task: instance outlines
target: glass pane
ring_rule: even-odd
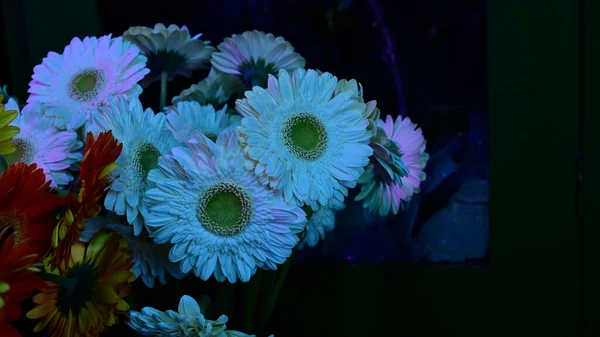
[[[416,124],[426,140],[426,180],[419,181],[419,154],[419,135],[404,130],[396,141],[401,151],[406,151],[404,160],[413,161],[409,167],[411,178],[403,179],[407,192],[396,215],[379,216],[363,209],[363,202],[354,200],[361,190],[361,184],[349,191],[345,209],[336,213],[334,230],[327,232],[327,223],[316,223],[312,241],[315,247],[306,246],[298,250],[295,261],[336,261],[359,262],[404,261],[480,263],[486,261],[489,232],[488,205],[488,161],[486,23],[485,1],[422,0],[418,1],[335,1],[253,0],[173,1],[153,6],[139,6],[140,2],[104,0],[99,8],[104,33],[119,34],[135,25],[152,27],[156,22],[185,24],[193,35],[200,32],[215,46],[231,35],[256,29],[285,38],[306,61],[306,67],[329,72],[341,79],[356,79],[363,87],[365,101],[376,100],[383,120],[389,115],[394,121],[400,116]],[[176,81],[169,82],[169,99],[207,76],[207,70],[194,71],[192,78],[178,77]],[[146,106],[157,107],[160,94],[160,84],[156,82],[143,90],[141,100]]]

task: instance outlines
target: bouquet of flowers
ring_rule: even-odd
[[[74,38],[61,54],[51,52],[34,69],[25,106],[20,107],[10,96],[0,98],[0,330],[3,336],[21,336],[11,323],[23,315],[34,321],[33,330],[54,337],[96,336],[122,320],[136,333],[147,336],[244,336],[255,331],[263,335],[296,248],[315,245],[335,225],[335,213],[343,209],[348,190],[359,185],[364,207],[378,215],[396,214],[419,188],[427,158],[422,131],[406,117],[380,119],[376,101],[364,102],[362,86],[355,80],[338,79],[330,73],[305,68],[305,61],[284,38],[254,30],[227,38],[215,48],[199,34],[192,37],[186,27],[157,25],[153,28],[132,27],[120,36]],[[152,287],[191,278],[192,285],[210,281],[226,287],[243,284],[247,312],[261,311],[256,331],[227,330],[227,316],[206,318],[206,297],[190,296],[194,289],[184,287],[178,310],[161,311],[149,306],[134,311],[129,295],[134,287]],[[180,76],[190,76],[193,70],[211,67],[208,76],[168,101],[168,82]],[[161,89],[158,111],[143,107],[139,97],[145,87],[157,84]],[[30,297],[34,304],[31,310],[22,313],[21,303]]]

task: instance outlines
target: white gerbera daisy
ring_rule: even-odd
[[[227,280],[232,283],[238,280],[246,282],[256,273],[257,268],[274,269],[291,255],[292,249],[299,241],[297,234],[303,230],[306,219],[304,211],[299,207],[285,203],[280,193],[260,184],[254,175],[243,167],[244,157],[235,132],[225,131],[219,133],[216,144],[199,132],[194,133],[194,138],[187,142],[187,147],[175,147],[170,154],[159,158],[159,168],[150,172],[148,179],[154,187],[145,194],[144,202],[150,213],[145,222],[156,243],[173,243],[169,257],[172,262],[181,262],[181,271],[186,273],[193,269],[194,274],[203,280],[207,280],[213,274],[219,283]]]
[[[300,243],[299,248],[303,248],[305,244],[311,247],[315,247],[319,241],[324,239],[327,232],[331,232],[335,226],[335,213],[333,209],[329,207],[321,207],[318,211],[314,212],[309,208],[307,215],[308,220],[306,228],[306,232],[304,238]]]
[[[149,108],[144,111],[140,101],[136,98],[128,99],[111,97],[108,106],[104,108],[98,118],[97,123],[91,127],[94,134],[104,131],[112,130],[114,137],[123,144],[123,149],[117,161],[118,167],[110,175],[114,179],[110,185],[105,200],[105,208],[120,215],[126,215],[128,222],[134,226],[134,234],[139,236],[143,228],[143,217],[148,214],[142,201],[143,195],[147,188],[147,177],[150,170],[157,167],[157,158],[169,152],[171,148],[179,144],[172,134],[166,127],[166,116],[163,112],[156,114]]]
[[[354,91],[345,91],[333,96],[338,79],[327,72],[320,76],[313,70],[298,69],[293,72],[292,76],[285,70],[280,71],[278,78],[270,77],[267,89],[256,87],[245,93],[247,99],[236,101],[236,108],[244,117],[238,129],[243,150],[247,158],[245,167],[255,172],[262,182],[282,191],[286,202],[292,202],[300,206],[305,203],[317,211],[320,206],[327,206],[332,198],[343,201],[349,188],[353,188],[368,162],[373,150],[368,146],[372,134],[366,130],[370,122],[362,116],[366,106]]]
[[[53,119],[55,126],[61,129],[75,129],[94,118],[101,107],[107,103],[109,95],[128,97],[138,97],[143,89],[137,84],[149,71],[146,67],[146,57],[139,54],[138,48],[120,37],[114,38],[108,35],[97,38],[93,37],[87,37],[82,40],[74,38],[61,55],[51,51],[39,66],[34,67],[33,79],[30,83],[28,103],[35,101],[41,102],[46,109],[44,114]]]
[[[241,120],[240,116],[227,114],[228,109],[226,104],[221,110],[215,111],[212,105],[201,106],[199,103],[192,101],[180,102],[173,106],[167,107],[167,112],[168,128],[172,131],[175,138],[182,143],[186,142],[191,138],[193,131],[199,131],[203,133],[214,142],[218,134],[225,129],[230,130],[238,126]]]
[[[185,25],[180,28],[179,26],[172,24],[167,27],[163,23],[158,23],[152,28],[140,26],[132,27],[123,33],[123,38],[128,41],[132,42],[140,48],[142,54],[148,58],[148,66],[152,73],[144,79],[143,83],[146,85],[160,78],[161,73],[165,72],[169,74],[169,81],[177,75],[181,75],[187,77],[191,76],[192,71],[208,65],[210,60],[211,55],[216,49],[209,45],[210,41],[199,40],[202,34],[198,34],[192,37],[188,29]]]
[[[403,118],[398,116],[395,123],[390,115],[386,115],[385,123],[381,118],[378,122],[378,127],[382,128],[389,140],[394,142],[407,174],[403,174],[398,183],[384,178],[390,174],[383,172],[379,172],[376,166],[370,164],[364,174],[359,180],[361,191],[354,200],[363,200],[363,207],[373,213],[378,212],[381,217],[390,213],[397,214],[401,206],[401,201],[408,201],[414,193],[418,193],[420,184],[427,177],[424,171],[429,155],[425,152],[426,144],[421,129],[411,122],[410,118]]]
[[[224,73],[238,76],[248,89],[254,86],[265,86],[269,74],[276,75],[281,69],[291,71],[305,66],[305,59],[295,52],[293,46],[282,37],[274,37],[274,35],[254,30],[255,31],[247,31],[239,35],[234,34],[231,38],[226,38],[222,43],[217,46],[220,52],[215,52],[212,56],[211,62],[214,68]]]
[[[130,270],[135,273],[136,277],[141,277],[143,281],[149,288],[153,288],[155,280],[157,278],[162,285],[166,284],[165,274],[167,272],[178,279],[184,278],[185,274],[181,273],[177,264],[172,263],[168,259],[168,254],[170,247],[168,244],[162,245],[155,244],[145,231],[139,236],[133,236],[133,229],[122,217],[111,212],[106,216],[98,216],[94,218],[86,220],[85,226],[81,234],[81,241],[88,242],[96,233],[105,228],[122,234],[126,239],[128,243],[128,247],[132,250],[134,266]]]
[[[141,312],[133,310],[129,311],[130,320],[128,324],[134,331],[143,336],[168,336],[191,337],[256,337],[253,335],[249,335],[236,331],[226,330],[227,316],[222,315],[215,321],[209,320],[205,318],[197,301],[185,294],[181,299],[179,304],[178,311],[168,310],[163,312],[151,307],[146,307],[142,308]]]
[[[52,121],[44,116],[44,109],[38,101],[25,106],[18,116],[10,125],[18,127],[21,131],[11,140],[18,150],[4,157],[9,164],[20,162],[27,164],[37,163],[38,168],[42,168],[47,180],[52,180],[51,187],[63,187],[67,185],[73,180],[73,176],[68,170],[70,166],[81,161],[83,155],[80,150],[84,144],[79,140],[76,131],[60,131],[53,127]],[[18,109],[17,103],[9,101],[7,105]]]

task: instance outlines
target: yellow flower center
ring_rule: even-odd
[[[15,247],[20,243],[27,228],[27,219],[21,214],[16,213],[14,210],[10,212],[0,213],[0,231],[1,231],[7,228],[11,231],[15,238],[13,247]]]
[[[314,161],[320,158],[325,152],[328,139],[325,125],[313,114],[304,112],[291,116],[288,120],[284,122],[282,134],[284,144],[295,157],[309,161]]]
[[[223,236],[233,236],[241,233],[248,224],[249,224],[252,212],[252,202],[250,197],[244,189],[236,184],[229,182],[220,182],[204,191],[200,196],[196,213],[199,221],[206,230],[216,235]]]

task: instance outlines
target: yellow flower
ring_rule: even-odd
[[[20,130],[18,127],[8,125],[18,116],[18,112],[15,110],[5,110],[5,105],[1,103],[4,97],[1,93],[0,95],[0,155],[6,155],[15,152],[16,148],[12,142],[13,137],[19,134]]]
[[[92,337],[97,336],[107,327],[118,323],[116,313],[129,311],[129,306],[123,299],[129,293],[135,274],[129,271],[132,267],[131,252],[127,247],[127,241],[119,233],[102,230],[92,237],[87,246],[81,242],[75,243],[71,250],[71,256],[62,261],[56,269],[52,270],[49,263],[50,257],[44,260],[46,273],[41,276],[46,280],[46,288],[32,299],[37,306],[26,314],[29,319],[42,319],[34,328],[34,332],[39,332],[46,327],[49,337]]]

